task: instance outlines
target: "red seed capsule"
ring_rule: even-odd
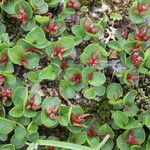
[[[29,20],[28,17],[27,13],[24,8],[20,6],[19,9],[19,14],[14,16],[17,20],[21,21],[23,24],[27,24]]]

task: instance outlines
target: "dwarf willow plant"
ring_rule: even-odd
[[[129,18],[132,22],[135,28],[128,26],[115,30],[115,38],[105,43],[105,33],[107,30],[107,23],[102,17],[96,20],[85,14],[87,8],[81,5],[78,0],[67,0],[63,1],[57,0],[1,0],[0,5],[1,9],[0,38],[0,149],[5,150],[10,150],[21,149],[27,146],[29,150],[38,149],[38,146],[45,146],[46,150],[66,149],[81,150],[110,150],[114,149],[127,150],[150,150],[150,138],[149,134],[150,124],[150,115],[149,111],[140,113],[135,101],[139,91],[135,87],[138,83],[140,79],[146,75],[150,75],[150,50],[149,46],[150,32],[150,27],[146,24],[142,24],[150,15],[150,5],[149,0],[135,0],[129,11]],[[80,106],[72,104],[72,100],[81,94],[81,99],[93,101],[98,98],[102,98],[107,101],[113,106],[113,110],[109,110],[112,114],[112,123],[100,125],[95,119],[93,114],[87,112]],[[10,34],[7,30],[8,26],[4,20],[6,15],[20,23],[20,26],[16,27],[22,30],[23,37],[18,39],[16,43],[12,42],[9,38]],[[107,73],[109,64],[111,60],[112,52],[115,53],[115,57],[118,59],[125,69],[121,71],[114,71],[113,75],[117,78],[111,81]],[[59,94],[58,96],[43,95],[41,91],[41,86],[44,82],[55,84],[57,80],[56,88]],[[56,134],[54,129],[59,126],[66,129],[69,133],[66,141],[60,141],[58,135],[52,136]],[[44,136],[40,135],[41,128],[45,129],[49,136]],[[60,9],[58,15],[53,12],[56,8]],[[80,20],[69,22],[76,16]],[[115,13],[107,16],[110,20]],[[128,87],[128,91],[124,90],[124,86]]]

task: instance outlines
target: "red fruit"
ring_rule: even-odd
[[[23,7],[22,9],[21,5],[19,9],[19,13],[20,14],[13,16],[24,24],[27,24],[29,20],[28,17],[27,13]]]
[[[61,69],[64,69],[70,65],[68,64],[66,59],[65,58],[62,62],[61,67]]]
[[[75,74],[74,74],[72,78],[70,80],[75,82],[77,84],[81,83],[82,78],[81,74],[77,73]]]
[[[2,75],[0,73],[0,86],[2,86],[2,85],[6,80],[6,78]]]
[[[4,4],[8,2],[8,0],[2,0],[2,4]]]
[[[52,146],[51,146],[47,149],[50,150],[54,150],[56,149]]]
[[[56,115],[60,107],[61,106],[58,106],[54,108],[52,108],[49,106],[46,110],[46,112],[49,117],[50,118],[54,120],[58,118],[57,117]]]
[[[144,35],[142,40],[146,42],[147,41],[150,39],[150,36],[146,36],[145,34],[145,37]]]
[[[89,73],[91,74],[88,74],[88,79],[91,80],[93,79],[93,73]]]
[[[136,40],[141,41],[148,41],[150,38],[150,36],[148,36],[146,35],[147,27],[146,25],[143,29],[144,30],[138,31],[140,30],[136,31],[136,32],[135,36]]]
[[[10,90],[7,88],[5,89],[1,88],[0,91],[0,95],[2,98],[2,103],[5,104],[7,100],[7,99],[11,98],[10,99],[12,98],[12,94]]]
[[[126,39],[128,38],[128,29],[126,28],[124,28],[121,32],[122,37]]]
[[[134,132],[131,132],[129,135],[127,140],[126,143],[132,145],[140,145],[138,141],[134,139]]]
[[[135,13],[141,15],[141,16],[145,15],[148,10],[150,6],[150,4],[140,5],[138,2],[137,9],[136,8]]]
[[[100,52],[98,50],[97,53],[96,51],[88,61],[87,64],[95,68],[97,67],[97,63],[98,64],[102,61],[98,59],[97,60],[97,56],[98,56]]]
[[[21,62],[22,66],[27,66],[28,64],[26,57],[26,55],[25,55],[21,57]]]
[[[98,135],[97,131],[94,131],[96,130],[92,127],[90,127],[88,131],[88,136],[93,137],[94,137]]]
[[[79,116],[75,116],[77,115],[72,114],[71,119],[72,125],[78,127],[85,127],[85,125],[83,125],[83,122],[86,120],[84,119],[90,115],[91,114],[86,114]]]
[[[56,35],[59,29],[62,28],[63,25],[55,25],[55,18],[53,18],[46,29],[45,30],[46,32],[54,36],[55,35]]]
[[[35,102],[35,98],[36,97],[32,96],[26,108],[29,109],[33,110],[37,110],[40,109],[41,106],[40,105],[36,105]]]
[[[132,59],[135,67],[139,67],[142,62],[142,58],[139,54],[139,53],[135,51],[132,55]]]
[[[130,83],[134,83],[134,80],[141,78],[141,76],[139,76],[129,75],[127,78],[127,79]]]
[[[3,54],[0,60],[0,64],[4,65],[2,66],[7,66],[8,59],[8,55],[7,54]]]
[[[98,29],[94,29],[94,24],[89,24],[85,23],[85,30],[90,33],[92,34],[96,34],[99,30]]]
[[[51,57],[57,56],[61,61],[62,59],[62,54],[68,49],[66,48],[61,48],[60,45],[57,45],[54,52],[51,54]]]
[[[74,9],[74,10],[78,10],[80,8],[80,4],[76,2],[74,1],[76,0],[70,0],[68,6]]]

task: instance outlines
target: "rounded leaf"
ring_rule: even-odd
[[[107,88],[107,98],[112,99],[119,99],[123,94],[123,90],[120,84],[118,83],[114,83],[110,84]]]

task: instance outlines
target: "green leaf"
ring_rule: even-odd
[[[118,21],[122,19],[122,15],[118,13],[113,13],[113,12],[109,14],[110,18],[114,20],[117,20]]]
[[[115,51],[120,52],[123,50],[121,44],[120,46],[120,42],[118,41],[113,40],[109,41],[107,45],[110,46],[108,47]]]
[[[134,128],[142,126],[141,125],[141,123],[137,120],[134,119],[134,117],[131,117],[125,127],[125,129],[129,129],[127,130]]]
[[[22,116],[23,114],[23,110],[22,106],[20,107],[19,105],[18,107],[14,107],[9,111],[9,115],[11,115],[13,117],[18,118]]]
[[[41,116],[41,112],[38,112],[34,118],[33,117],[33,122],[39,126],[42,125]]]
[[[38,55],[39,54],[32,53],[28,53],[26,58],[28,63],[28,66],[27,64],[26,68],[31,69],[32,69],[36,68],[39,64],[40,59]]]
[[[89,45],[85,48],[83,52],[80,56],[80,59],[83,64],[87,65],[87,63],[91,57],[92,57],[94,53],[99,51],[99,56],[98,54],[97,59],[101,60],[101,61],[98,65],[97,63],[97,68],[100,69],[101,69],[107,66],[107,61],[106,63],[107,59],[107,56],[106,58],[107,53],[103,47],[97,44],[91,44]]]
[[[72,143],[76,143],[81,145],[85,143],[87,138],[87,133],[85,131],[81,131],[83,132],[80,132],[80,134],[76,133],[70,133],[68,140],[68,141]]]
[[[28,132],[33,133],[37,132],[38,128],[38,126],[33,122],[31,122],[27,128]]]
[[[124,128],[126,124],[127,124],[129,120],[128,116],[124,113],[120,111],[116,111],[114,112],[113,113],[113,117],[115,122],[118,127],[123,128]]]
[[[26,135],[27,132],[25,127],[21,125],[20,125],[16,127],[15,130],[15,137],[18,139],[23,139]]]
[[[94,71],[92,80],[87,81],[92,85],[98,87],[105,83],[106,82],[106,78],[104,74],[100,72],[95,72]]]
[[[128,92],[123,99],[123,103],[125,106],[129,106],[133,104],[137,94],[137,91],[136,90],[132,90]]]
[[[150,116],[149,116],[146,118],[146,122],[145,123],[148,128],[150,128]]]
[[[117,139],[117,147],[122,150],[129,150],[130,148],[130,144],[129,146],[123,138],[123,135],[120,135]]]
[[[119,99],[123,94],[123,90],[120,84],[118,83],[114,83],[110,84],[107,88],[107,98],[112,99]]]
[[[45,111],[42,111],[41,116],[42,123],[48,128],[51,128],[57,126],[58,122],[58,120],[57,119],[53,120],[50,118],[48,116]]]
[[[48,5],[45,1],[44,3],[44,0],[30,0],[30,3],[34,9],[35,13],[39,14],[43,14],[47,12],[48,10]]]
[[[36,15],[35,18],[36,21],[41,24],[46,23],[50,22],[49,21],[49,17],[46,16]]]
[[[20,149],[25,145],[26,141],[26,139],[25,138],[21,139],[16,138],[16,136],[14,134],[11,139],[11,143],[15,146],[16,149]]]
[[[104,136],[109,135],[110,135],[111,138],[115,138],[113,137],[115,136],[113,130],[110,128],[111,127],[106,124],[105,124],[103,125],[99,128],[99,129],[98,133],[101,134],[106,135]]]
[[[16,81],[16,77],[10,74],[4,73],[1,74],[4,75],[6,78],[7,79],[5,83],[9,85],[13,85]]]
[[[27,24],[22,24],[21,27],[22,27],[24,31],[29,31],[36,26],[36,23],[34,17],[30,19]]]
[[[33,133],[28,133],[27,136],[27,140],[33,143],[34,142],[39,139],[39,133],[37,132]]]
[[[30,109],[25,109],[24,112],[24,116],[29,118],[37,116],[36,115],[36,111],[34,111]]]
[[[16,2],[20,1],[18,0],[10,0],[12,1],[8,1],[6,4],[2,5],[3,10],[7,12],[7,13],[11,15],[15,14],[15,8],[14,10]]]
[[[129,106],[125,106],[123,110],[124,113],[125,111],[125,115],[126,114],[130,117],[136,116],[136,114],[137,114],[139,110],[137,106],[134,104],[133,104]]]
[[[63,80],[61,80],[59,84],[59,86],[60,94],[66,99],[70,99],[74,98],[76,94],[75,91],[74,86],[69,84],[67,81]]]
[[[0,103],[0,117],[5,117],[5,112],[6,114],[4,106]]]
[[[106,124],[105,124],[103,125],[99,128],[98,134],[99,132],[99,135],[105,135],[103,136],[110,135],[110,138],[114,139],[112,138],[114,138],[114,134],[112,129]],[[113,141],[112,140],[108,140],[106,144],[105,142],[105,145],[100,149],[105,150],[112,149],[114,145]]]
[[[47,99],[46,97],[42,103],[42,110],[46,110],[48,106],[51,106],[49,107],[54,108],[61,105],[61,100],[56,97],[47,97]]]
[[[94,137],[91,137],[87,139],[87,143],[90,144],[88,145],[95,148],[96,147],[99,145],[100,141],[98,136]]]
[[[28,92],[27,88],[23,87],[20,87],[18,88],[14,91],[12,100],[15,106],[18,107],[22,107],[24,109],[26,105],[28,98]]]
[[[69,108],[66,106],[62,106],[59,110],[59,122],[61,126],[67,126],[68,124],[68,116]]]
[[[51,64],[49,65],[40,72],[39,77],[42,79],[55,80],[55,78],[59,75],[61,70],[59,66],[53,64],[52,66]]]
[[[38,72],[31,71],[27,73],[27,78],[32,82],[41,82],[41,79],[39,79],[39,75]]]
[[[25,54],[25,50],[20,46],[14,46],[14,47],[8,50],[8,54],[13,63],[20,65],[21,65],[21,57]]]
[[[8,136],[7,134],[0,133],[0,141],[5,142],[7,140]]]
[[[4,118],[0,117],[0,133],[6,134],[10,134],[8,133],[12,132],[13,128],[14,130],[15,123],[14,122]]]
[[[150,69],[150,57],[146,60],[145,65],[146,67]]]
[[[137,145],[133,145],[132,147],[131,145],[131,150],[146,150],[141,146]]]
[[[99,86],[101,87],[96,87],[95,90],[96,95],[99,96],[103,96],[104,95],[106,90],[105,86]]]
[[[150,148],[150,137],[149,135],[146,145],[146,150],[149,150]]]
[[[0,147],[2,150],[15,150],[15,148],[13,144],[6,144]]]
[[[59,2],[59,0],[50,0],[48,4],[49,4],[50,7],[56,7]]]
[[[96,97],[95,88],[92,87],[92,88],[87,89],[84,93],[84,97],[88,99],[94,99]]]
[[[5,33],[6,30],[6,26],[4,24],[0,23],[0,35],[4,33]]]
[[[149,117],[150,113],[148,112],[142,112],[142,113],[138,115],[138,119],[141,123],[142,125],[146,125],[146,119]]]
[[[85,31],[81,28],[82,27],[78,25],[74,25],[71,30],[72,30],[73,34],[77,36],[83,37],[85,35]]]
[[[26,39],[29,43],[33,45],[37,48],[38,48],[43,45],[47,42],[44,31],[38,26],[35,27],[27,34]]]

